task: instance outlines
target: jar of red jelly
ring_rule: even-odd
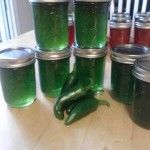
[[[112,48],[118,46],[116,45],[125,44],[129,44],[130,36],[131,24],[132,26],[131,20],[129,19],[124,18],[120,19],[119,18],[117,19],[111,20],[110,23],[110,47]]]
[[[74,15],[73,14],[69,14],[69,20],[68,18],[69,24],[69,46],[72,47],[74,43]]]
[[[135,42],[134,40],[135,44],[145,45],[144,46],[150,47],[150,17],[142,17],[138,19],[140,20],[136,22],[135,23],[135,28],[134,32]]]

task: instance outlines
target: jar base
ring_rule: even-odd
[[[33,100],[26,103],[20,104],[9,104],[7,103],[8,106],[14,108],[23,108],[28,106],[32,104],[36,99],[35,97]]]

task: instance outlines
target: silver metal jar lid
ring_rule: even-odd
[[[29,0],[29,2],[34,3],[54,3],[65,2],[69,2],[69,0]]]
[[[87,58],[97,58],[101,57],[106,56],[107,52],[107,45],[106,47],[99,49],[83,49],[75,48],[74,55],[78,57]]]
[[[112,14],[112,16],[117,17],[126,16],[124,17],[129,16],[130,18],[130,14],[125,12],[116,12]]]
[[[78,2],[78,1],[83,2],[110,2],[112,0],[74,0]]]
[[[13,48],[8,48],[0,51],[0,68],[16,68],[26,66],[35,62],[35,54],[34,50],[30,49],[32,48],[20,47],[17,47]]]
[[[130,44],[123,44],[125,45],[120,45],[113,48],[112,51],[111,58],[113,61],[125,64],[134,64],[134,61],[139,58],[147,56],[150,56],[150,48],[138,45]]]
[[[145,58],[141,58],[136,60],[134,65],[133,72],[134,77],[135,77],[143,81],[148,82],[150,83],[150,57],[143,57]]]
[[[138,12],[140,13],[136,13],[134,14],[135,22],[139,20],[140,17],[147,17],[148,15],[148,13],[144,12]]]
[[[135,23],[135,27],[137,28],[146,29],[150,29],[150,16],[148,17],[149,16],[145,17],[139,17],[138,21],[136,22]]]
[[[112,20],[110,22],[110,27],[113,28],[129,28],[133,25],[132,24],[131,20],[130,20],[123,18],[122,19],[118,20],[120,19]]]
[[[69,49],[67,49],[57,52],[47,52],[39,50],[36,50],[36,58],[42,60],[59,60],[70,57],[70,53]]]

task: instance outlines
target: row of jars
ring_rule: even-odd
[[[112,60],[111,75],[111,94],[113,98],[125,104],[131,104],[134,106],[133,111],[135,121],[142,126],[146,128],[150,129],[150,119],[149,121],[150,110],[150,48],[145,47],[141,46],[128,44],[126,45],[118,46],[112,49],[111,60]],[[21,48],[11,48],[0,51],[0,74],[3,93],[6,102],[9,106],[18,108],[27,106],[33,103],[36,98],[36,93],[35,70],[34,66],[35,60],[35,52],[29,48],[19,47]],[[40,83],[41,89],[44,95],[48,97],[57,97],[60,93],[63,83],[64,85],[65,80],[69,73],[70,61],[70,51],[63,52],[59,52],[62,54],[56,55],[56,53],[50,56],[48,52],[43,52],[36,51],[36,56],[38,64],[39,72]],[[81,49],[75,49],[74,55],[76,62],[76,70],[77,78],[81,80],[86,82],[88,79],[92,79],[93,83],[92,87],[94,92],[97,93],[103,89],[104,81],[105,60],[107,52],[107,47],[100,49],[92,49],[94,50],[87,49],[84,51]]]
[[[129,14],[127,13],[114,13],[110,22],[110,46],[113,47],[114,47],[120,44],[126,44],[130,43],[130,35],[132,24],[131,18]],[[150,47],[150,13],[138,13],[134,15],[134,43]]]
[[[33,14],[35,29],[35,35],[38,48],[43,50],[46,51],[60,51],[65,49],[69,46],[68,39],[68,4],[69,0],[30,0],[33,10]],[[93,2],[92,0],[76,0],[75,3],[75,47],[83,49],[87,49],[94,48],[94,49],[101,48],[105,46],[107,41],[107,25],[110,0],[97,0]]]

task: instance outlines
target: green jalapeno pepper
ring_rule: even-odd
[[[77,101],[75,102],[70,105],[66,107],[66,114],[70,114],[70,113],[74,108],[80,101]]]
[[[61,120],[64,118],[64,114],[63,110],[64,111],[66,107],[75,102],[79,100],[79,98],[83,97],[83,96],[87,95],[88,91],[90,91],[91,86],[90,85],[88,86],[83,86],[82,84],[78,83],[77,85],[67,90],[60,96],[56,102],[56,103],[54,107],[54,113],[56,117],[57,118]]]
[[[105,105],[110,106],[110,105],[107,101],[103,100],[98,100],[94,98],[90,98],[86,97],[86,98],[80,100],[80,102],[76,105],[68,116],[66,120],[65,119],[65,124],[68,125],[69,125],[78,120],[97,110],[97,109],[99,105]]]
[[[61,93],[61,94],[65,92],[65,91],[76,84],[78,80],[77,81],[76,74],[76,68],[74,64],[74,69],[73,70],[67,77],[62,88]]]

